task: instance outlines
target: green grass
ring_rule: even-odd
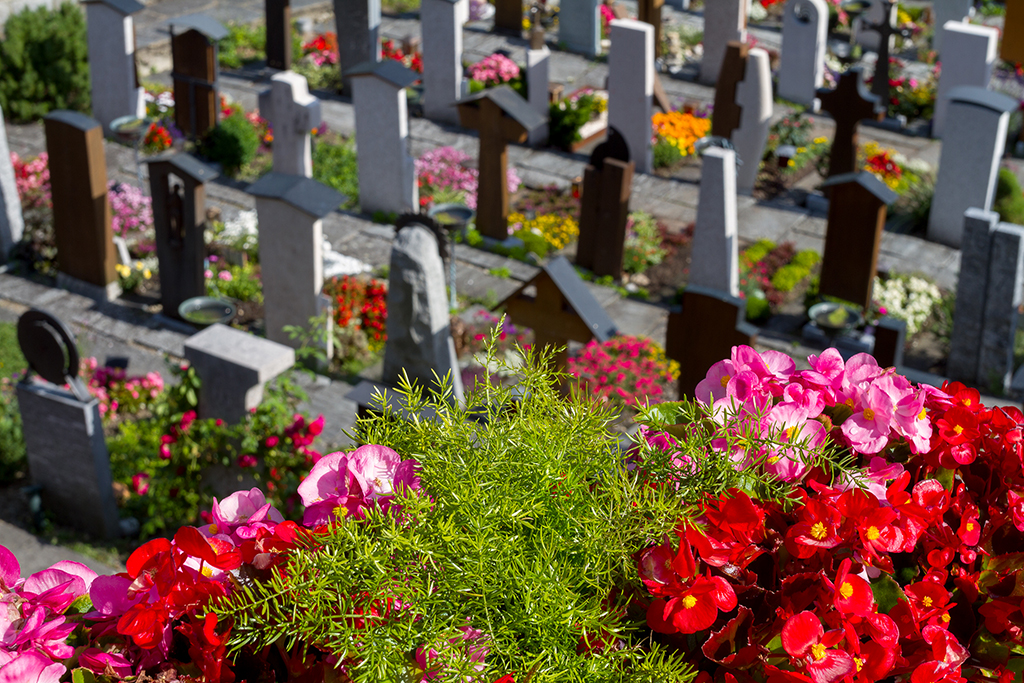
[[[24,473],[26,463],[19,408],[13,387],[14,376],[23,372],[28,366],[18,346],[15,323],[3,322],[0,326],[0,377],[11,382],[0,383],[0,483],[13,481],[21,477]]]
[[[2,322],[0,326],[0,377],[9,377],[16,373],[24,371],[27,367],[27,363],[20,350],[17,340],[16,323]]]
[[[354,141],[329,134],[315,142],[312,156],[313,166],[313,178],[335,189],[345,195],[346,201],[342,204],[343,208],[350,209],[357,205],[359,196],[357,161]]]

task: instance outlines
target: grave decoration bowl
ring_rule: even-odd
[[[863,323],[863,316],[860,311],[851,306],[833,302],[822,302],[811,306],[808,310],[808,316],[817,326],[826,331],[839,332],[854,329]]]
[[[232,302],[214,297],[202,296],[188,299],[181,303],[178,309],[179,316],[184,320],[199,327],[205,327],[218,323],[227,324],[235,315],[238,309]]]
[[[464,229],[475,216],[475,211],[462,204],[456,203],[448,203],[434,206],[428,212],[428,216],[432,218],[442,227],[449,232],[460,231]]]
[[[125,143],[133,144],[143,137],[149,126],[153,121],[148,118],[141,118],[129,115],[118,118],[111,122],[110,127],[112,133]]]

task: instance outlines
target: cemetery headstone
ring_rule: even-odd
[[[292,27],[290,0],[265,0],[266,40],[266,62],[268,67],[284,71],[291,69],[292,61]]]
[[[414,162],[408,151],[409,137],[407,98],[405,88],[419,79],[419,75],[394,60],[385,60],[380,62],[368,62],[356,67],[350,74],[356,123],[357,158],[361,208],[364,213],[401,213],[418,210],[419,204]]]
[[[249,411],[260,404],[266,383],[294,366],[295,354],[292,348],[219,323],[210,326],[184,341],[184,355],[195,370],[201,382],[198,411],[200,419],[221,419],[230,424],[239,423]]]
[[[907,327],[906,321],[894,317],[886,316],[879,319],[875,326],[874,335],[875,339],[872,353],[881,368],[893,367],[898,370],[903,366]]]
[[[116,298],[120,292],[115,266],[117,262],[111,225],[111,213],[107,195],[107,177],[102,128],[98,121],[77,112],[60,110],[49,113],[44,119],[53,208],[53,222],[57,251],[58,285],[100,298]]]
[[[2,110],[0,110],[0,261],[5,260],[12,247],[21,240],[24,230],[24,221],[7,139],[6,128],[3,124]]]
[[[889,24],[895,23],[896,5],[889,6],[887,0],[866,0],[869,8],[853,19],[852,26],[852,41],[866,50],[877,52],[880,46],[881,39],[876,26],[885,21],[888,12]],[[890,43],[887,49],[891,49],[895,46]],[[894,39],[890,34],[890,42]]]
[[[322,120],[320,100],[309,93],[307,79],[303,76],[291,71],[274,74],[271,78],[271,88],[260,93],[258,102],[260,111],[271,124],[273,131],[273,170],[277,173],[312,177],[311,131],[319,126]]]
[[[962,86],[988,87],[996,60],[999,31],[995,27],[978,26],[957,21],[949,21],[936,32],[945,35],[944,43],[945,49],[936,97],[932,126],[932,137],[941,138],[944,131],[949,100],[948,95],[954,88]]]
[[[444,269],[437,238],[431,230],[420,224],[413,223],[399,230],[391,251],[387,305],[386,342],[382,378],[385,383],[395,387],[403,375],[426,388],[436,387],[435,372],[438,377],[450,376],[454,400],[460,404],[463,399],[463,387],[453,339],[451,335],[449,305],[446,293]]]
[[[175,107],[175,123],[181,132],[191,138],[199,137],[217,124],[220,110],[218,92],[218,41],[227,36],[228,32],[220,23],[205,15],[194,14],[170,20],[172,63],[172,73]],[[175,28],[185,29],[183,33],[175,34]]]
[[[535,335],[535,342],[538,346],[550,348],[561,347],[562,351],[554,354],[553,363],[558,370],[566,367],[568,341],[574,341],[585,344],[593,340],[603,343],[618,333],[614,323],[565,257],[560,256],[546,263],[540,272],[502,302],[510,321],[517,325],[533,328]]]
[[[423,85],[424,89],[423,102],[425,117],[447,123],[458,123],[459,118],[456,106],[465,93],[464,67],[462,63],[463,43],[463,25],[469,18],[469,0],[423,0],[420,11],[422,38]]]
[[[1024,62],[1024,5],[1011,0],[1005,3],[1005,12],[1002,37],[1000,48],[1000,56],[1005,61],[1015,64]]]
[[[105,131],[110,132],[110,123],[119,117],[132,115],[141,118],[145,116],[144,88],[139,86],[135,57],[135,33],[132,14],[144,9],[144,5],[134,0],[85,0],[88,35],[88,46],[93,116],[102,123]]]
[[[872,81],[871,92],[884,103],[889,103],[890,97],[889,62],[890,56],[895,47],[894,42],[897,31],[895,24],[898,5],[897,0],[871,0],[872,8],[858,19],[867,36],[873,35],[877,38],[865,37],[868,42],[875,41],[874,47],[864,46],[875,51],[877,55],[875,70]]]
[[[478,130],[479,140],[478,165],[477,228],[482,235],[504,241],[508,236],[509,192],[507,183],[508,143],[525,143],[530,133],[546,122],[524,99],[509,86],[503,85],[495,88],[489,88],[460,102],[458,106],[461,126]]]
[[[205,183],[218,175],[214,170],[185,153],[173,153],[153,158],[148,161],[160,285],[161,299],[164,315],[179,317],[178,308],[186,299],[206,295],[204,262],[206,255],[205,232],[207,225],[205,198]]]
[[[608,125],[618,130],[626,141],[637,171],[648,174],[652,169],[651,131],[652,103],[655,77],[654,64],[654,28],[649,24],[634,20],[622,19],[611,21],[610,26],[612,48],[609,54],[608,81],[609,98],[608,103]]]
[[[327,325],[331,324],[329,308],[321,294],[323,283],[323,241],[322,218],[338,207],[346,198],[333,189],[311,179],[301,176],[270,173],[248,187],[248,192],[256,197],[256,207],[259,224],[259,248],[264,301],[264,318],[267,339],[297,348],[301,341],[290,337],[284,328],[289,325],[308,330],[311,320],[327,311]],[[327,357],[331,358],[332,350],[328,333],[326,349]]]
[[[866,89],[863,82],[863,72],[861,67],[853,67],[842,74],[835,90],[820,90],[818,95],[821,105],[821,110],[830,114],[835,122],[835,130],[830,152],[828,178],[856,171],[858,140],[858,126],[860,121],[866,119],[880,120],[884,117],[885,109],[881,101]]]
[[[710,147],[703,150],[699,199],[692,243],[692,252],[688,284],[722,292],[734,297],[739,296],[736,152],[719,147]]]
[[[592,58],[596,57],[601,51],[601,31],[600,0],[561,0],[559,11],[559,19],[558,40],[567,50]]]
[[[522,34],[523,20],[523,0],[495,0],[494,27],[495,31],[519,36]]]
[[[963,215],[964,224],[961,251],[960,271],[957,284],[956,305],[947,364],[947,372],[952,379],[973,382],[978,374],[978,365],[985,319],[985,306],[992,253],[992,236],[1000,222],[998,213],[978,208],[968,208]]]
[[[660,56],[661,52],[662,30],[662,8],[666,0],[638,0],[638,20],[650,24],[654,29],[654,43],[655,57]]]
[[[961,86],[949,91],[945,127],[958,133],[946,137],[943,142],[934,195],[931,206],[927,234],[928,238],[956,248],[961,244],[964,211],[973,207],[987,210],[991,207],[994,196],[999,163],[1003,153],[1011,113],[1017,109],[1019,103],[1006,95],[977,87]]]
[[[669,313],[665,345],[666,356],[680,362],[679,395],[693,397],[697,384],[705,378],[708,369],[717,362],[730,356],[733,347],[739,345],[752,346],[756,340],[757,328],[745,322],[746,302],[725,292],[689,284],[682,294],[682,307]]]
[[[32,371],[39,375],[41,381],[34,381],[28,373],[17,385],[16,391],[31,482],[42,487],[43,504],[62,522],[88,532],[110,538],[120,535],[119,519],[113,493],[108,451],[105,442],[98,400],[91,395],[78,376],[79,356],[73,334],[60,320],[42,310],[30,309],[19,318],[17,329],[19,346]]]
[[[934,32],[932,46],[934,51],[939,54],[945,63],[945,56],[942,49],[945,44],[945,34],[942,29],[950,21],[961,23],[966,23],[973,7],[973,0],[934,0],[932,9]]]
[[[737,183],[737,191],[748,195],[752,193],[759,170],[770,128],[773,106],[772,86],[769,55],[765,50],[758,48],[751,48],[748,53],[745,70],[745,78],[737,87],[736,101],[741,111],[739,127],[732,132],[731,140],[741,162],[738,172]]]
[[[728,139],[740,125],[742,112],[737,100],[738,86],[745,79],[747,59],[751,48],[744,43],[733,41],[727,45],[715,90],[714,108],[711,135]]]
[[[706,2],[704,6],[704,51],[700,69],[699,82],[706,85],[714,85],[718,80],[724,58],[727,45],[733,41],[745,43],[748,5],[747,0],[717,0],[713,2]]]
[[[339,66],[343,80],[343,87],[348,90],[350,82],[345,74],[361,63],[369,61],[375,62],[381,60],[381,0],[333,0],[334,15],[339,37],[338,43],[339,53]],[[425,36],[428,26],[424,25],[423,30]]]
[[[778,72],[778,97],[812,108],[818,90],[824,84],[824,71],[829,13],[825,0],[788,0],[784,9],[782,36],[783,43]]]
[[[531,37],[531,45],[526,54],[526,80],[529,105],[546,121],[549,117],[550,93],[550,75],[551,53],[544,41],[544,34],[541,30],[533,33]],[[547,143],[549,132],[549,124],[545,123],[531,132],[528,141],[532,146],[541,146]]]
[[[624,249],[632,182],[635,166],[630,159],[628,147],[616,129],[610,128],[607,140],[595,149],[584,172],[579,221],[580,231],[577,247],[576,264],[591,271],[599,277],[609,275],[617,279],[622,277]]]
[[[823,186],[830,189],[829,215],[820,278],[819,291],[822,296],[833,296],[869,309],[872,303],[872,290],[877,271],[878,254],[887,214],[887,207],[897,199],[897,195],[872,173],[862,172],[831,177]]]

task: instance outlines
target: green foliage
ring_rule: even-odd
[[[53,110],[64,109],[86,112],[90,111],[90,83],[85,18],[76,3],[65,2],[54,10],[44,7],[25,9],[9,17],[4,27],[4,37],[0,45],[0,104],[8,120],[23,122],[39,119]]]
[[[656,218],[644,212],[637,211],[630,213],[623,255],[623,269],[630,274],[642,273],[652,266],[660,264],[668,253],[663,246],[662,235]]]
[[[613,414],[578,393],[566,398],[557,387],[566,378],[549,371],[550,354],[528,353],[522,368],[512,368],[495,356],[493,336],[487,362],[504,367],[521,382],[515,389],[478,384],[462,408],[449,401],[450,387],[429,399],[421,388],[401,387],[414,413],[428,405],[437,419],[406,422],[390,411],[357,422],[363,442],[386,445],[421,462],[420,478],[427,496],[399,492],[402,515],[397,518],[372,511],[363,522],[344,517],[326,531],[320,547],[296,552],[283,570],[264,582],[243,584],[214,610],[233,622],[229,650],[257,649],[279,641],[288,649],[312,642],[344,659],[357,658],[347,672],[354,682],[414,680],[412,654],[419,646],[436,648],[450,665],[436,680],[451,683],[478,675],[462,649],[448,645],[467,623],[487,634],[487,681],[503,673],[532,672],[530,683],[590,683],[647,682],[686,683],[695,675],[682,656],[649,639],[642,606],[627,598],[638,585],[634,553],[672,531],[703,493],[683,479],[677,488],[625,467],[616,436],[606,428]],[[380,620],[368,616],[363,595],[373,599],[400,598],[402,605]],[[594,640],[612,632],[622,645],[579,651],[580,638]],[[725,458],[708,466],[715,471],[733,469]],[[651,461],[666,469],[668,455],[651,454]],[[367,613],[365,621],[345,616]]]
[[[248,63],[263,59],[265,54],[266,36],[266,25],[261,23],[257,25],[241,24],[230,24],[226,27],[229,34],[218,42],[218,59],[221,67],[237,69]]]
[[[17,340],[15,323],[0,323],[0,483],[11,481],[24,471],[26,465],[25,448],[21,428],[20,414],[13,384],[27,367],[27,363],[22,355]]]
[[[813,250],[805,250],[797,253],[792,259],[791,264],[799,266],[808,269],[812,268],[820,262],[821,258],[820,254]]]
[[[227,272],[232,276],[230,280],[221,279],[218,273],[207,279],[207,291],[210,296],[220,296],[243,302],[263,303],[262,283],[260,279],[258,266],[248,260],[244,265],[231,265],[219,272]]]
[[[245,116],[241,110],[237,110],[221,120],[219,125],[210,130],[203,139],[199,147],[199,152],[210,161],[221,164],[226,174],[231,175],[237,173],[242,166],[251,162],[257,153],[260,142],[256,128]]]
[[[655,168],[669,168],[681,161],[684,157],[680,149],[669,141],[659,137],[659,138],[652,148],[653,160],[653,164]]]
[[[770,314],[770,304],[764,292],[757,287],[746,292],[746,309],[745,313],[747,321],[756,322],[760,322],[766,320]]]
[[[773,250],[776,248],[776,244],[770,240],[766,239],[761,239],[743,251],[741,257],[744,262],[749,265],[759,262]]]
[[[1009,168],[1000,168],[998,175],[996,192],[993,204],[993,210],[999,213],[1001,221],[1024,226],[1024,192],[1016,175]]]
[[[810,275],[810,271],[820,260],[820,256],[814,250],[806,250],[797,254],[790,263],[780,267],[771,277],[771,285],[780,292],[788,292]]]
[[[335,135],[315,141],[312,154],[313,178],[335,189],[345,195],[346,200],[341,207],[348,209],[354,208],[358,203],[359,196],[357,158],[354,141]]]
[[[489,274],[495,277],[504,279],[508,279],[511,275],[511,271],[507,267],[503,266],[502,267],[492,268],[488,270]]]
[[[22,373],[27,367],[27,362],[21,352],[17,339],[16,323],[2,322],[0,326],[0,378],[12,378],[16,375]]]
[[[307,78],[309,91],[322,90],[334,92],[341,92],[342,88],[341,70],[339,66],[326,64],[318,66],[311,62],[304,60],[298,60],[293,63],[292,70]]]
[[[581,140],[579,129],[607,106],[605,100],[591,93],[586,93],[574,99],[568,98],[551,104],[549,110],[550,121],[549,126],[549,141],[552,146],[569,150],[572,144]]]

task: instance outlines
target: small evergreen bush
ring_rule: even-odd
[[[0,103],[8,120],[23,122],[37,120],[53,110],[64,109],[86,112],[90,110],[90,82],[85,18],[76,4],[66,2],[54,10],[44,7],[23,10],[9,17],[4,28],[5,37],[0,42]]]
[[[225,172],[230,175],[237,172],[239,168],[253,160],[258,150],[260,142],[256,128],[246,117],[243,112],[239,110],[221,120],[220,124],[209,131],[201,142],[200,153],[210,161],[221,164]]]
[[[1015,174],[1010,169],[1000,168],[998,176],[997,185],[993,209],[999,214],[1002,221],[1018,225],[1024,225],[1024,192]]]

